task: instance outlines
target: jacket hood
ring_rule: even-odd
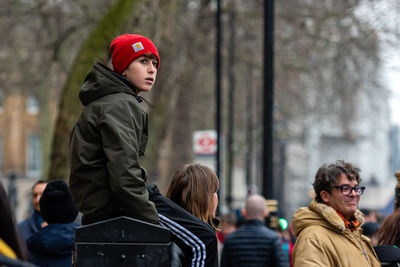
[[[28,248],[32,251],[37,254],[51,256],[62,256],[71,255],[73,250],[75,229],[79,224],[73,223],[67,224],[51,224],[46,227],[41,229],[38,233],[28,239],[26,243]]]
[[[92,68],[87,75],[83,84],[80,89],[79,93],[79,97],[83,105],[86,106],[91,102],[102,97],[106,95],[117,93],[125,93],[133,95],[137,97],[136,93],[136,88],[126,79],[122,76],[114,72],[110,69],[104,65],[98,62],[95,62]]]
[[[322,226],[337,232],[342,233],[346,231],[346,227],[344,222],[334,209],[331,207],[322,203],[319,203],[313,200],[308,207],[303,207],[298,210],[293,216],[292,223],[294,232],[297,237],[306,227],[315,225]],[[358,209],[354,214],[356,218],[360,223],[360,225],[357,229],[357,231],[361,231],[361,226],[364,221],[364,215]]]

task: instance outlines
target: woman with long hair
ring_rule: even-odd
[[[396,211],[387,217],[385,219],[379,229],[377,238],[378,240],[378,245],[374,247],[376,253],[383,267],[384,266],[391,266],[400,267],[400,210],[396,210]]]
[[[216,227],[213,221],[215,217],[215,214],[218,203],[218,199],[217,192],[219,188],[219,181],[214,171],[207,167],[199,164],[187,164],[178,169],[172,177],[166,195],[171,200],[186,210],[203,221],[210,224],[215,228]]]
[[[209,168],[205,166],[197,164],[187,164],[178,169],[172,177],[167,192],[166,197],[161,194],[156,186],[149,184],[147,188],[149,192],[149,199],[155,203],[159,216],[160,225],[170,229],[172,236],[172,240],[182,252],[183,256],[179,258],[179,262],[175,266],[181,266],[218,267],[217,246],[217,241],[215,232],[216,224],[214,221],[216,208],[218,203],[218,198],[216,193],[219,187],[218,179],[215,173]]]

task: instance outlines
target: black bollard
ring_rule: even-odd
[[[78,227],[75,232],[75,246],[73,258],[73,266],[78,267],[95,267],[110,266],[114,267],[125,266],[149,266],[153,267],[158,266],[162,267],[170,266],[171,258],[170,252],[171,250],[171,237],[168,229],[152,224],[123,216],[92,224]]]

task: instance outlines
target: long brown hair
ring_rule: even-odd
[[[166,195],[170,199],[177,204],[195,216],[204,221],[210,223],[215,216],[213,208],[214,207],[213,196],[219,188],[219,182],[215,172],[208,167],[198,164],[186,164],[177,170],[171,179]]]
[[[379,229],[377,238],[378,240],[378,245],[393,245],[400,246],[400,210],[398,210],[393,213],[387,217],[385,219]]]

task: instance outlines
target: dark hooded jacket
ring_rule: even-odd
[[[35,264],[42,267],[50,266],[53,267],[63,267],[72,266],[72,254],[74,243],[74,238],[75,228],[79,225],[75,223],[70,223],[66,224],[51,224],[41,229],[34,235],[29,238],[26,243],[31,255],[31,261]]]
[[[381,245],[379,246],[375,246],[374,249],[381,263],[382,267],[400,267],[400,248],[395,247],[390,245]]]
[[[70,146],[70,172],[69,183],[71,195],[77,209],[83,214],[82,223],[87,224],[123,215],[153,223],[158,223],[158,216],[154,204],[149,200],[146,188],[147,177],[146,172],[139,164],[139,156],[144,155],[148,134],[148,115],[140,105],[141,98],[136,95],[134,87],[123,77],[117,74],[105,66],[96,62],[88,74],[79,92],[80,100],[85,107],[82,112],[71,133]]]

